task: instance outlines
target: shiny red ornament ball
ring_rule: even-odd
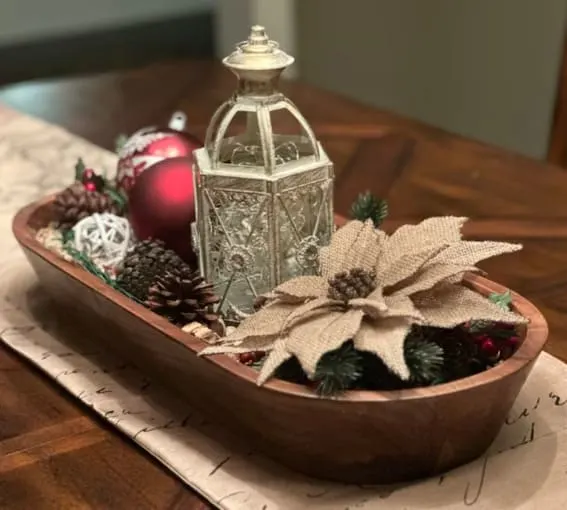
[[[192,152],[196,149],[201,147],[202,143],[197,139],[184,131],[186,123],[186,116],[180,112],[176,112],[172,117],[167,128],[161,128],[153,126],[140,129],[129,138],[120,150],[118,154],[119,159],[117,169],[116,185],[117,189],[128,193],[142,172],[159,162],[166,159],[184,157],[192,158]]]
[[[180,257],[189,262],[194,262],[195,257],[191,245],[191,224],[195,219],[195,202],[192,167],[192,158],[184,157],[162,160],[146,170],[140,175],[129,193],[128,212],[131,225],[136,236],[140,240],[151,238],[163,240],[167,247],[177,252]]]

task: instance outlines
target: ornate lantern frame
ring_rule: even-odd
[[[268,40],[262,27],[254,27],[247,42],[239,44],[235,53],[223,61],[239,77],[239,86],[235,95],[222,105],[213,116],[206,135],[205,146],[194,153],[195,161],[196,228],[201,273],[214,284],[221,299],[219,309],[229,321],[237,322],[242,313],[252,312],[255,297],[272,289],[285,280],[303,274],[314,274],[318,269],[319,248],[328,243],[333,230],[333,166],[309,125],[293,103],[276,89],[277,77],[294,60],[277,48],[277,43]],[[275,134],[272,129],[272,114],[283,111],[300,127],[300,135]],[[228,133],[238,114],[244,114],[247,123],[235,136]]]

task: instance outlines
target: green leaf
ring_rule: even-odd
[[[368,191],[359,195],[351,207],[351,217],[360,221],[372,220],[376,229],[380,226],[388,215],[388,204],[386,200],[374,196],[371,192]]]
[[[505,291],[507,292],[501,293],[493,293],[489,295],[489,300],[500,307],[505,310],[510,310],[512,303],[512,298],[510,290]]]
[[[124,134],[119,134],[115,141],[115,152],[118,153],[120,152],[128,140],[128,136]]]
[[[75,181],[82,181],[82,179],[84,172],[86,168],[85,164],[82,158],[79,158],[75,166]]]

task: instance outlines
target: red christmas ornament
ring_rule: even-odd
[[[201,142],[184,131],[186,123],[186,116],[180,112],[176,112],[172,117],[167,128],[147,127],[139,130],[130,137],[119,151],[118,155],[119,159],[117,168],[116,187],[128,193],[141,173],[158,162],[169,158],[192,157],[193,150],[202,147]]]
[[[194,256],[191,246],[191,224],[195,219],[195,203],[192,166],[192,158],[185,157],[162,160],[143,172],[139,177],[130,191],[128,205],[129,217],[134,233],[139,240],[150,238],[163,240],[167,247],[177,252],[179,256],[189,262],[194,261]]]

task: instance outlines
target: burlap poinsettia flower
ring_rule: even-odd
[[[485,297],[466,287],[462,282],[464,273],[478,271],[475,265],[483,259],[521,249],[521,245],[495,242],[463,241],[460,231],[467,218],[439,217],[426,220],[417,225],[403,226],[390,236],[374,228],[372,222],[351,221],[334,233],[329,246],[320,251],[320,276],[300,276],[281,284],[266,296],[267,305],[243,321],[239,327],[219,345],[205,349],[201,354],[235,353],[261,350],[269,352],[258,379],[258,384],[263,384],[283,362],[295,356],[308,376],[313,378],[318,362],[325,353],[335,350],[350,339],[358,350],[375,353],[391,371],[405,381],[411,376],[404,355],[404,341],[413,324],[450,328],[474,319],[510,323],[525,323],[526,319],[495,304]]]

